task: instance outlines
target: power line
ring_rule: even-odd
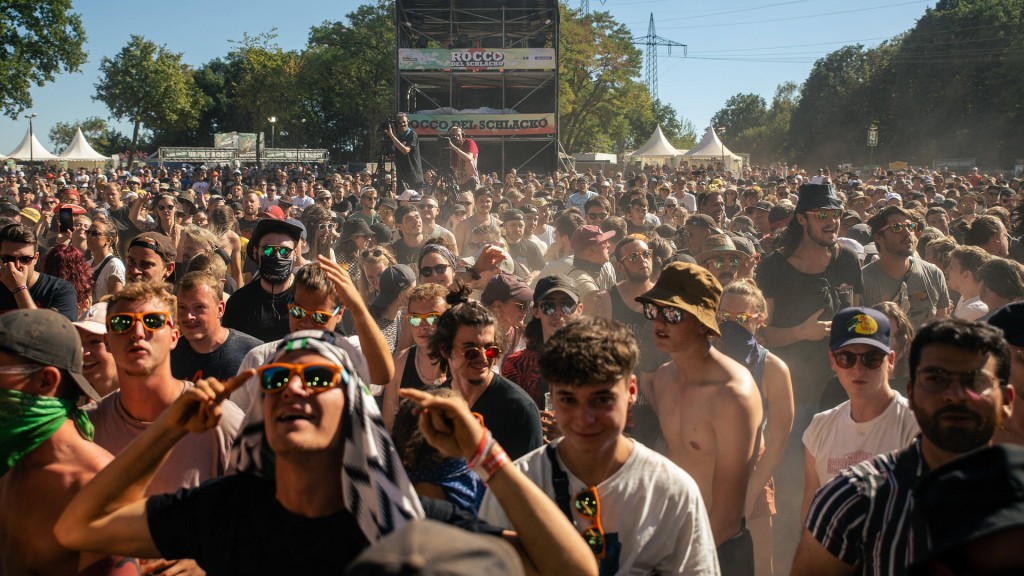
[[[908,5],[927,3],[931,0],[914,0],[909,2],[896,3],[879,6],[824,13],[797,16],[750,21],[713,24],[706,24],[686,26],[678,26],[668,28],[671,30],[736,26],[754,24],[761,24],[804,19],[817,18],[825,16],[841,15],[855,13],[878,10]],[[686,18],[679,18],[666,20],[667,21],[684,19]]]

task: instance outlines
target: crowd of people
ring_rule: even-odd
[[[306,165],[63,170],[38,166],[6,171],[0,191],[0,466],[0,574],[267,574],[288,573],[413,574],[435,561],[462,573],[757,575],[1008,573],[1024,570],[1019,540],[1024,530],[1024,248],[1024,197],[1020,180],[974,170],[814,171],[778,164],[730,172],[717,165],[634,167],[633,171],[486,174],[477,168],[478,147],[457,128],[450,133],[451,174],[420,168],[418,140],[402,115],[385,131],[395,147],[397,173],[375,182],[370,174]]]

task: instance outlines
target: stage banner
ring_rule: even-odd
[[[408,114],[410,126],[419,136],[445,135],[452,126],[460,126],[469,137],[481,136],[553,135],[555,131],[555,116],[552,112],[545,114],[506,114],[484,115],[479,114],[453,115]]]
[[[555,70],[555,50],[551,48],[466,48],[464,49],[399,49],[399,69],[403,71],[447,70],[463,69],[468,70]]]

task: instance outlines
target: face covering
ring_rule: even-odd
[[[753,334],[737,322],[731,321],[718,323],[721,335],[718,345],[719,350],[723,353],[746,367],[752,372],[760,357],[757,342]]]
[[[289,257],[281,257],[275,254],[271,256],[262,255],[259,264],[259,272],[260,278],[275,284],[284,282],[292,272],[293,260]]]
[[[93,427],[86,414],[76,406],[74,401],[57,398],[36,396],[13,390],[0,389],[0,478],[4,475],[23,457],[38,447],[52,436],[69,417],[73,418],[80,433],[91,442],[94,432]]]

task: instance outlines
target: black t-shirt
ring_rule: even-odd
[[[229,329],[229,336],[220,347],[208,354],[200,354],[193,349],[188,340],[183,337],[179,339],[177,345],[171,352],[171,366],[173,378],[196,381],[202,378],[213,377],[223,381],[236,375],[244,357],[251,349],[263,343],[262,341],[249,335],[234,329]]]
[[[78,320],[78,309],[76,293],[72,285],[63,279],[48,275],[39,272],[35,284],[28,289],[29,294],[38,309],[53,309],[69,318],[73,322]],[[5,287],[0,286],[0,313],[17,309],[17,302],[13,293]]]
[[[211,576],[226,575],[307,574],[344,574],[346,568],[368,544],[354,517],[346,510],[325,517],[309,518],[289,512],[275,499],[273,482],[254,475],[244,474],[213,479],[196,488],[150,497],[146,503],[149,531],[162,557],[169,559],[192,558]]]
[[[543,439],[541,424],[537,406],[525,391],[501,375],[494,374],[487,388],[471,407],[473,411],[482,415],[486,426],[512,459],[515,460],[542,445]]]
[[[631,235],[636,234],[649,235],[655,227],[652,224],[646,221],[639,225],[634,224],[631,220],[626,220],[626,232]]]
[[[238,219],[238,224],[240,232],[239,236],[246,238],[251,238],[252,232],[258,222],[259,218],[255,218],[251,221],[244,218]]]
[[[527,239],[522,239],[518,244],[508,244],[508,252],[515,262],[523,266],[531,271],[540,271],[545,267],[546,263],[543,253],[537,243]]]
[[[412,129],[408,129],[405,134],[396,134],[397,139],[404,145],[411,148],[409,154],[402,154],[396,151],[394,155],[394,162],[398,178],[401,184],[415,190],[419,190],[423,182],[418,136]]]
[[[222,322],[223,326],[235,329],[266,342],[282,339],[290,332],[288,320],[287,306],[291,301],[291,296],[288,290],[274,287],[281,292],[271,294],[263,290],[261,283],[257,278],[239,289],[228,300]]]

